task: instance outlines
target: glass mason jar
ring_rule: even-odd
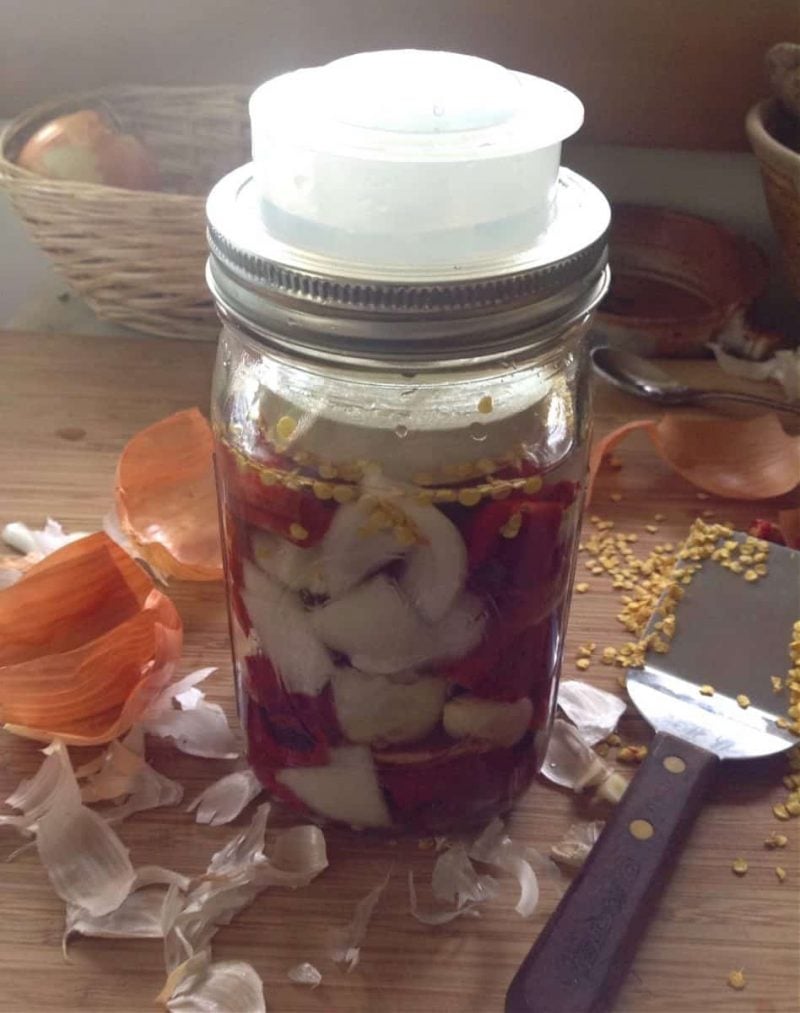
[[[478,825],[508,810],[542,763],[552,715],[574,568],[587,465],[590,401],[584,340],[593,309],[605,290],[608,206],[594,186],[562,169],[552,225],[524,252],[460,272],[370,264],[309,250],[253,223],[262,193],[251,165],[222,179],[209,199],[209,280],[223,323],[213,389],[212,416],[237,695],[249,762],[268,792],[305,816],[354,826],[437,833]]]

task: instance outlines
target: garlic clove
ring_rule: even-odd
[[[532,702],[526,697],[512,702],[492,701],[463,694],[448,701],[444,708],[443,720],[445,731],[453,738],[471,737],[488,741],[500,746],[510,747],[520,740],[530,726],[533,710]]]

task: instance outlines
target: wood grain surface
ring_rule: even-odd
[[[513,913],[515,885],[504,879],[500,898],[487,905],[480,919],[465,919],[431,930],[408,915],[407,869],[414,868],[418,883],[427,882],[434,857],[414,839],[378,840],[352,833],[329,831],[330,868],[308,888],[294,892],[268,891],[215,938],[215,959],[248,959],[264,978],[268,1007],[278,1013],[499,1013],[509,981],[559,897],[555,882],[543,881],[541,908],[529,922]],[[770,806],[783,797],[781,760],[725,767],[676,867],[615,1008],[626,1013],[692,1013],[699,1010],[792,1013],[800,1008],[799,821],[779,825]],[[207,404],[214,350],[209,345],[170,341],[62,337],[0,333],[0,521],[21,520],[38,526],[49,513],[71,529],[94,530],[109,507],[116,456],[131,433],[176,409]],[[158,941],[74,940],[66,964],[60,951],[64,912],[32,850],[4,863],[19,841],[9,828],[0,831],[0,1011],[147,1011],[164,981],[162,951]],[[639,545],[678,539],[701,509],[742,526],[769,506],[697,500],[695,491],[654,458],[645,439],[636,433],[622,449],[623,470],[603,472],[592,510],[640,536]],[[201,827],[181,808],[139,813],[120,827],[135,864],[155,863],[197,874],[234,829]],[[182,671],[216,664],[209,695],[234,714],[222,587],[175,585],[169,589],[180,609],[187,633]],[[576,645],[593,639],[601,645],[622,643],[617,594],[590,576],[591,589],[574,600],[563,673],[614,690],[617,670],[594,663],[585,675],[574,670]],[[512,835],[546,852],[574,820],[603,816],[589,801],[537,782],[521,801],[509,825]],[[355,903],[392,867],[393,876],[368,933],[357,970],[345,975],[326,955],[332,930],[348,921]],[[236,764],[185,757],[163,743],[152,743],[152,764],[185,784],[188,799]],[[0,733],[0,793],[4,796],[41,761],[35,745]],[[604,388],[596,391],[598,430],[647,413],[647,407]],[[313,992],[287,982],[286,970],[307,959],[323,970],[323,985]],[[711,363],[672,363],[668,368],[699,383],[721,379]],[[627,741],[646,742],[650,732],[629,712],[620,729]],[[788,833],[790,845],[780,853],[763,849],[763,839],[776,828]],[[725,984],[733,968],[744,968],[748,985],[736,993]],[[731,874],[731,860],[745,856],[751,868],[743,879]],[[656,511],[667,515],[656,536],[643,531]],[[789,873],[782,885],[774,874],[777,863]],[[624,496],[618,504],[609,499],[613,490]]]

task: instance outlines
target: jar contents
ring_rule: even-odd
[[[301,813],[361,827],[390,827],[434,831],[484,822],[507,809],[529,782],[542,759],[537,753],[549,725],[574,554],[583,454],[574,452],[544,470],[522,443],[500,457],[464,460],[398,481],[377,462],[360,459],[328,461],[300,447],[303,422],[287,414],[277,418],[243,451],[226,432],[218,430],[216,452],[240,700],[251,765],[268,791]],[[398,446],[410,436],[402,423],[392,433]],[[474,425],[459,435],[478,449]],[[404,470],[401,456],[388,471]]]

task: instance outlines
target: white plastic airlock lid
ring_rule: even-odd
[[[447,52],[398,50],[359,54],[274,78],[257,89],[250,101],[254,171],[264,226],[274,239],[308,253],[374,265],[459,266],[505,258],[530,247],[551,224],[562,141],[581,127],[583,106],[571,92],[547,80],[508,70],[483,59]]]

